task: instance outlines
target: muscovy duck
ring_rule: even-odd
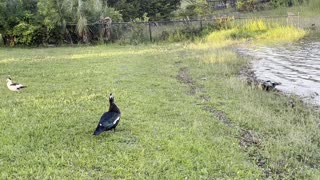
[[[109,107],[109,111],[104,113],[101,117],[97,127],[93,134],[94,135],[98,135],[104,131],[108,131],[113,129],[115,133],[116,127],[120,120],[121,114],[120,110],[114,102],[114,98],[111,93],[109,97],[109,101],[110,105]]]
[[[274,89],[276,87],[274,86],[281,85],[281,83],[279,82],[273,82],[269,80],[266,81],[265,80],[262,84],[262,89],[268,91],[270,91]]]
[[[13,83],[10,77],[8,77],[6,81],[7,81],[7,86],[9,90],[14,91],[19,91],[23,88],[25,88],[28,86],[25,86],[19,83]]]

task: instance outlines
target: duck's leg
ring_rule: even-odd
[[[115,134],[116,129],[117,128],[113,128]]]

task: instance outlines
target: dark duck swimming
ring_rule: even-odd
[[[98,135],[105,131],[108,131],[113,129],[115,133],[116,127],[119,123],[121,115],[120,109],[117,106],[114,101],[114,96],[113,98],[112,92],[109,97],[109,101],[110,105],[109,107],[109,111],[104,113],[101,117],[97,127],[93,134],[94,135]]]

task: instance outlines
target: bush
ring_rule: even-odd
[[[113,34],[112,38],[117,39],[118,39],[118,41],[121,45],[130,44],[136,45],[144,42],[148,40],[147,35],[144,30],[147,26],[143,23],[139,24],[133,23],[129,23],[127,26],[119,27],[115,29],[113,29]]]
[[[208,39],[212,38],[213,41],[217,40],[216,38],[220,39],[219,38],[214,35],[219,34],[219,33],[215,32],[213,36],[212,33],[212,32],[218,30],[218,32],[221,30],[229,30],[233,28],[234,26],[234,18],[233,16],[231,17],[223,17],[215,18],[213,24],[208,24],[206,27],[205,26],[201,32],[201,36],[203,37],[208,36],[211,34],[211,37]]]
[[[176,30],[172,33],[170,33],[168,39],[166,39],[170,42],[176,42],[185,41],[187,40],[194,41],[196,37],[200,35],[201,34],[201,30],[197,28],[188,26],[184,29],[180,29]]]
[[[169,34],[168,41],[171,42],[177,42],[187,40],[187,36],[185,34],[182,30],[175,30],[173,33]]]
[[[160,39],[161,40],[163,41],[168,39],[170,35],[171,34],[167,31],[163,31],[161,34]]]
[[[255,10],[255,5],[257,4],[257,0],[241,0],[243,1],[238,1],[237,4],[237,9],[240,11],[250,11],[250,12],[254,10]]]
[[[232,28],[233,26],[234,17],[233,16],[231,17],[223,17],[215,18],[214,21],[214,28],[218,30],[224,30]]]
[[[44,33],[44,29],[39,26],[32,25],[24,22],[20,22],[19,24],[14,27],[12,31],[8,32],[7,35],[8,36],[10,37],[11,41],[9,42],[10,46],[21,45],[32,45],[37,44],[43,41],[45,32]]]
[[[61,28],[57,27],[56,27],[52,29],[50,29],[47,33],[47,34],[46,38],[45,43],[52,44],[61,44],[63,42],[64,38],[62,31],[61,33]],[[69,32],[69,34],[67,34],[65,33],[67,38],[64,39],[69,40],[65,42],[69,42],[69,41],[77,39],[77,36],[75,32],[73,33]],[[74,41],[73,43],[75,43]]]

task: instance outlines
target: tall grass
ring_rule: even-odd
[[[268,25],[262,20],[254,20],[250,21],[244,25],[245,26],[238,28],[244,31],[253,32],[258,32],[263,31],[261,32],[267,31],[270,27],[270,25]]]
[[[306,35],[306,31],[293,27],[280,25],[276,23],[272,23],[263,21],[264,20],[251,20],[246,23],[232,28],[227,30],[216,31],[212,33],[206,38],[207,42],[226,41],[222,44],[231,44],[237,41],[250,40],[256,41],[254,42],[259,43],[275,42],[277,43],[294,41],[303,37]]]
[[[257,38],[258,38],[260,42],[290,42],[299,39],[303,38],[306,34],[306,31],[292,27],[278,27],[270,29],[268,32],[267,32],[258,36]]]
[[[318,0],[309,0],[308,3],[309,7],[311,10],[319,12],[320,10],[320,1]]]

